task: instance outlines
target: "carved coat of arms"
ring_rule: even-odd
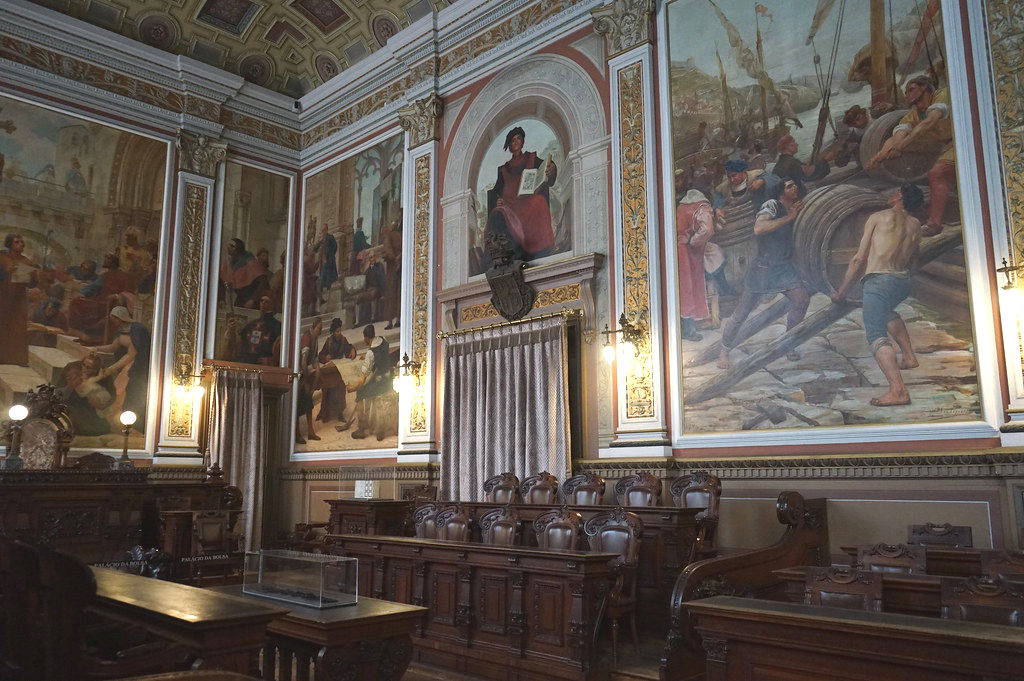
[[[527,264],[516,258],[514,250],[507,235],[489,232],[486,237],[486,244],[492,264],[485,274],[492,293],[491,302],[502,317],[510,321],[521,319],[531,311],[537,294],[525,281],[523,271]]]

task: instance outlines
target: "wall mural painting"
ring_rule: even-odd
[[[283,305],[285,291],[290,198],[288,177],[229,161],[225,166],[224,202],[217,287],[217,309],[214,358],[223,360],[280,367]]]
[[[822,426],[976,420],[980,410],[955,164],[954,133],[939,0],[873,0],[803,3],[738,0],[675,0],[668,6],[672,135],[676,208],[675,233],[683,379],[684,431],[691,433]]]
[[[397,135],[308,177],[305,186],[305,240],[302,259],[302,308],[296,426],[296,451],[328,451],[398,447],[398,397],[392,386],[400,349],[401,300],[403,135]]]
[[[124,442],[118,415],[127,409],[139,415],[128,441],[133,450],[145,447],[154,304],[162,221],[167,143],[6,98],[0,100],[0,228],[3,240],[0,267],[0,414],[23,399],[27,391],[45,382],[61,387],[66,398],[75,431],[74,448],[120,448]]]
[[[469,276],[483,274],[491,266],[487,244],[488,235],[497,236],[524,262],[570,251],[572,247],[571,174],[565,162],[565,145],[548,123],[535,118],[523,118],[511,122],[498,131],[486,148],[477,171],[477,183],[475,189],[475,226],[471,223],[469,239]]]

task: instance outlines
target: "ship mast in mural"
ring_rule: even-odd
[[[806,32],[796,37],[789,27],[806,21],[803,11],[790,5],[775,7],[739,0],[679,0],[670,7],[670,25],[688,9],[686,26],[702,26],[706,35],[686,37],[682,21],[673,35],[671,82],[677,211],[676,224],[683,340],[694,344],[685,348],[687,431],[972,418],[978,414],[976,378],[969,364],[972,343],[956,183],[951,113],[942,46],[940,0],[870,0],[869,13],[847,11],[847,0],[818,0]],[[895,308],[913,308],[912,316],[929,319],[929,325],[881,328],[866,316],[877,312],[872,301],[862,314],[862,279],[878,279],[873,272],[856,271],[870,252],[885,261],[890,247],[869,237],[881,221],[913,232],[915,257],[894,264],[912,291],[888,296],[884,319],[901,318]],[[917,402],[935,401],[934,387],[904,391],[904,382],[930,383],[915,363],[912,339],[926,328],[947,333],[946,349],[964,353],[963,400],[945,412]],[[861,346],[852,354],[870,364],[850,372],[850,354],[833,347],[835,366],[811,365],[801,354],[850,323],[860,328]],[[782,425],[762,419],[764,408],[753,408],[752,418],[726,424],[722,412],[703,405],[730,398],[744,415],[758,399],[791,400],[796,392],[803,395]],[[895,347],[905,379],[894,388],[854,397],[850,389],[886,385],[888,351],[876,352],[878,344]],[[791,366],[799,381],[792,385],[770,368],[786,362]],[[682,268],[703,261],[706,281],[702,285]],[[730,48],[727,61],[714,42],[723,32]],[[766,380],[750,391],[751,379],[768,376],[781,386]],[[702,200],[714,216],[702,225]],[[689,304],[706,296],[707,306]],[[912,400],[915,391],[929,400]]]

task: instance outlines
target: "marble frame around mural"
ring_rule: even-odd
[[[288,200],[286,225],[287,241],[284,266],[286,271],[280,316],[282,324],[281,347],[278,367],[285,367],[292,356],[292,347],[294,340],[290,332],[291,316],[295,310],[294,294],[297,288],[294,262],[296,241],[295,210],[297,180],[296,173],[284,170],[251,160],[229,155],[218,167],[217,186],[214,201],[213,225],[210,236],[211,244],[207,274],[206,327],[209,331],[204,341],[203,357],[212,358],[215,351],[217,324],[217,287],[222,246],[226,167],[229,162],[288,178]]]
[[[119,119],[106,118],[91,111],[87,114],[81,111],[59,106],[37,93],[20,92],[16,93],[0,88],[0,97],[15,100],[27,105],[36,106],[66,116],[97,124],[157,141],[166,146],[157,269],[153,303],[153,324],[151,330],[150,364],[147,394],[146,435],[143,449],[128,448],[130,455],[136,459],[146,459],[155,454],[162,420],[163,403],[160,399],[165,378],[170,381],[169,369],[164,375],[159,369],[162,364],[167,340],[164,336],[168,326],[166,303],[170,283],[168,279],[168,257],[179,245],[180,235],[174,234],[173,225],[176,199],[177,173],[175,166],[175,136],[167,133],[161,134],[148,127],[131,125]],[[71,452],[97,451],[115,455],[121,453],[122,448],[75,447],[72,441]],[[6,441],[0,444],[0,451],[6,455]]]
[[[828,426],[781,430],[759,430],[690,434],[684,433],[680,324],[669,323],[666,330],[669,348],[667,367],[671,404],[672,448],[677,449],[758,446],[824,445],[845,443],[988,438],[997,436],[1002,422],[997,346],[992,316],[993,302],[987,253],[983,203],[991,204],[993,196],[961,191],[969,180],[977,184],[985,159],[978,159],[975,149],[976,136],[981,135],[986,149],[995,146],[994,131],[980,125],[972,110],[965,47],[962,39],[950,40],[950,36],[967,36],[970,28],[964,21],[977,22],[981,14],[969,11],[963,16],[956,0],[943,0],[941,4],[953,117],[956,122],[955,146],[964,250],[975,257],[967,259],[967,279],[974,340],[980,420],[884,424]],[[661,131],[671,131],[671,108],[668,71],[669,66],[668,3],[659,8],[657,15],[658,46],[657,53],[659,88],[658,114]],[[675,244],[675,207],[673,187],[674,161],[670,152],[661,156],[660,176],[663,188],[662,210],[665,217],[662,235],[665,244]],[[674,248],[666,247],[664,255],[664,281],[674,283],[665,290],[665,303],[669,321],[678,318],[679,298],[675,280],[677,266]],[[988,74],[978,74],[975,62],[976,83],[987,83]]]
[[[333,153],[327,150],[314,165],[301,169],[302,199],[298,216],[298,224],[293,230],[293,245],[305,244],[307,223],[306,204],[306,184],[310,177],[335,165],[343,162],[397,135],[402,135],[402,147],[405,148],[406,135],[396,122],[383,127],[357,145],[350,147],[338,146]],[[294,439],[297,417],[297,391],[291,390],[290,416],[288,420],[289,462],[361,460],[366,459],[396,459],[399,449],[369,447],[364,449],[309,451],[296,451]],[[298,321],[289,340],[291,366],[299,367],[299,342],[301,334],[301,257],[293,276],[296,282],[291,294],[293,304],[298,300],[299,310]],[[409,155],[403,152],[402,187],[403,233],[409,233],[413,209],[413,198],[405,190],[411,181],[409,175],[411,170],[405,162]],[[412,289],[413,270],[404,266],[407,251],[414,245],[407,239],[403,238],[401,297],[403,301]],[[399,440],[401,440],[401,420],[399,420]],[[402,316],[402,327],[409,324]],[[404,315],[405,309],[403,305],[400,312]],[[399,350],[405,351],[404,344]],[[401,338],[405,338],[403,329]]]

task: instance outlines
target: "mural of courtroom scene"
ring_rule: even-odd
[[[570,251],[572,247],[572,175],[565,161],[566,142],[556,131],[557,125],[535,118],[522,118],[502,127],[488,142],[477,171],[477,181],[474,189],[476,221],[471,223],[469,238],[469,276],[483,274],[492,265],[487,239],[497,237],[520,261],[529,262],[548,256]]]
[[[402,207],[403,135],[397,135],[306,178],[301,286],[301,324],[299,344],[296,431],[296,451],[327,451],[398,447],[398,395],[393,389],[394,370],[399,361],[401,313]]]
[[[685,433],[976,420],[981,417],[958,193],[953,120],[939,0],[867,0],[855,3],[800,3],[740,0],[676,0],[668,5],[672,134],[676,210],[674,228]]]
[[[229,162],[225,164],[224,202],[219,265],[216,282],[217,296],[214,359],[270,366],[281,366],[282,317],[285,294],[290,198],[288,177],[250,166]]]
[[[129,447],[144,448],[155,297],[157,287],[167,147],[166,143],[11,99],[0,98],[0,314],[0,414],[24,398],[27,391],[44,382],[62,388],[75,430],[74,448],[120,448],[124,442],[118,415],[129,409],[139,416],[129,438]]]

